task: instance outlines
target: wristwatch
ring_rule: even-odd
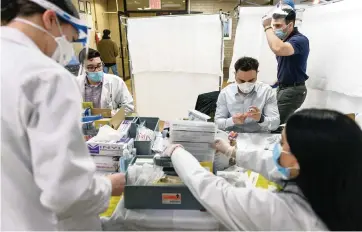
[[[260,120],[259,119],[258,123],[263,123],[265,119],[264,115],[262,113]]]
[[[264,30],[265,32],[273,27],[269,26],[268,26],[264,28]]]

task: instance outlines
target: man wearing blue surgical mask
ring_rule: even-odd
[[[101,59],[101,55],[98,51],[93,49],[89,49],[87,59],[84,59],[85,53],[85,48],[80,54],[80,60],[84,60],[84,64],[85,74],[78,76],[77,79],[78,85],[80,86],[84,102],[92,102],[94,108],[106,108],[110,109],[115,110],[123,106],[125,107],[126,112],[133,112],[134,108],[133,99],[124,81],[119,77],[111,74],[107,74],[103,72],[104,64]]]
[[[276,88],[278,85],[277,95],[280,118],[282,124],[286,122],[287,118],[299,108],[303,103],[307,94],[305,83],[308,78],[306,73],[307,65],[307,61],[309,54],[309,42],[308,38],[299,32],[297,27],[295,27],[296,13],[294,9],[294,5],[285,5],[281,4],[271,17],[263,20],[263,25],[270,48],[276,56],[278,64],[277,73],[277,81],[274,85]]]

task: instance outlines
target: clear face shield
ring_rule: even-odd
[[[54,4],[48,1],[44,0],[28,0],[44,8],[45,9],[54,11],[57,15],[60,18],[73,26],[73,28],[77,30],[78,35],[78,39],[72,42],[78,43],[82,43],[83,47],[87,48],[86,49],[86,53],[88,54],[88,52],[90,33],[91,28],[83,21],[69,14]],[[80,64],[84,63],[83,61],[79,60]]]
[[[263,17],[263,21],[269,19],[271,23],[270,27],[271,26],[276,35],[279,39],[283,40],[286,38],[289,27],[294,26],[292,25],[285,25],[285,20],[290,13],[290,12],[295,11],[295,6],[293,1],[291,0],[281,0],[280,2],[267,12],[267,14]]]

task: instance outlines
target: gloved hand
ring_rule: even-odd
[[[216,151],[217,152],[221,153],[226,156],[226,157],[231,158],[231,157],[235,150],[235,147],[233,147],[228,143],[230,142],[220,139],[216,139],[214,142],[213,147]]]
[[[184,148],[179,144],[170,144],[164,151],[162,154],[164,156],[166,156],[171,157],[173,153],[176,149],[177,148],[179,147]]]

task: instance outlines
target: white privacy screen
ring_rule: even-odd
[[[222,75],[221,63],[222,43],[221,31],[222,27],[219,15],[200,15],[196,16],[157,17],[147,18],[128,18],[128,38],[130,54],[132,61],[132,71],[134,75],[142,72],[161,71],[191,73],[201,73]]]
[[[193,74],[174,72],[145,72],[145,73],[134,74],[134,81],[137,111],[138,115],[144,117],[148,116],[153,117],[158,117],[162,120],[171,120],[184,118],[188,116],[188,110],[195,108],[197,98],[199,94],[218,90],[219,82],[219,76],[208,74]]]
[[[222,35],[222,27],[219,15],[199,15],[195,16],[161,17],[130,19],[128,21],[128,32],[129,48],[132,65],[132,70],[134,82],[135,96],[137,113],[141,116],[158,116],[162,120],[171,120],[179,118],[187,117],[189,109],[195,109],[198,94],[219,90],[219,84],[222,71],[223,56],[222,51],[223,42]]]
[[[312,7],[304,6],[297,6],[297,8],[306,7],[305,11],[303,15],[303,22],[299,29],[304,34],[309,38],[310,44],[310,53],[308,64],[307,73],[310,77],[307,83],[308,90],[307,99],[301,108],[307,108],[314,107],[335,109],[345,113],[362,112],[362,76],[361,72],[362,58],[362,30],[356,30],[362,20],[362,0],[345,0],[340,2],[324,5]],[[260,63],[260,67],[259,80],[271,84],[276,80],[276,72],[277,64],[275,56],[270,50],[263,30],[261,24],[261,17],[270,9],[262,7],[249,8],[240,9],[240,17],[236,33],[233,58],[230,68],[230,82],[234,81],[234,70],[233,66],[237,59],[243,56],[251,56],[258,59]]]

